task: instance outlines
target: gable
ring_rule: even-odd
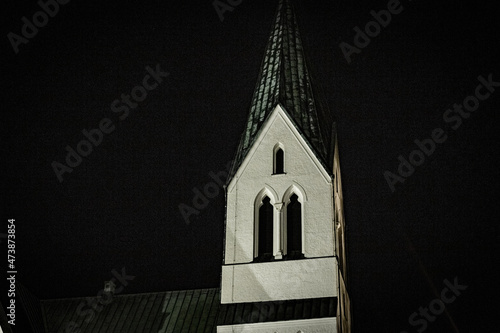
[[[278,104],[266,120],[263,126],[257,135],[250,149],[238,168],[234,173],[228,185],[228,191],[230,191],[236,182],[248,168],[249,164],[253,164],[257,168],[260,163],[263,167],[260,173],[261,177],[272,173],[273,158],[272,153],[277,143],[284,148],[286,155],[294,152],[296,157],[301,157],[293,160],[301,163],[302,168],[297,168],[292,164],[287,165],[293,169],[288,169],[287,173],[293,171],[300,173],[305,172],[304,168],[313,168],[323,177],[326,182],[331,182],[331,175],[328,168],[306,137],[300,131],[297,125],[287,112]]]

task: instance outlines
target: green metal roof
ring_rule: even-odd
[[[220,293],[218,288],[207,289],[176,291],[130,295],[115,295],[110,303],[106,304],[95,303],[102,299],[98,297],[48,300],[41,301],[42,309],[45,315],[47,333],[65,333],[69,323],[73,322],[77,324],[79,330],[73,330],[80,333],[148,333],[152,332],[165,333],[173,332],[177,333],[188,332],[216,332],[216,319],[220,304]],[[97,304],[96,310],[92,309],[92,304]],[[89,315],[93,312],[94,316]]]
[[[95,297],[45,300],[40,301],[42,313],[44,314],[46,333],[57,333],[75,332],[84,333],[181,333],[185,332],[208,333],[216,332],[217,325],[234,325],[238,324],[295,320],[330,317],[335,317],[337,310],[337,298],[333,297],[279,301],[225,304],[220,304],[220,288],[161,292],[130,295],[115,295],[108,304],[98,303],[106,298]],[[70,323],[76,323],[76,328],[71,329]]]
[[[254,92],[246,126],[238,148],[231,172],[232,177],[248,152],[268,116],[279,103],[291,117],[302,134],[325,165],[331,167],[333,153],[333,118],[325,105],[319,103],[313,92],[312,81],[306,62],[302,42],[299,34],[297,21],[290,2],[286,0],[280,0],[274,24],[267,45],[260,72]]]

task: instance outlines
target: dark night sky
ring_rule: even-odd
[[[30,18],[40,7],[33,1],[7,1],[2,11],[3,104],[2,138],[5,153],[2,220],[16,218],[18,279],[40,298],[94,296],[112,276],[110,270],[125,267],[128,274],[136,276],[124,292],[133,293],[219,286],[225,199],[221,191],[187,226],[178,209],[180,203],[191,205],[194,190],[210,182],[209,172],[221,172],[234,155],[242,131],[278,1],[244,1],[220,21],[210,1],[111,1],[74,1],[62,6],[57,14],[15,55],[6,36],[11,31],[20,35],[23,15]],[[353,45],[354,26],[363,26],[372,19],[369,11],[387,9],[387,2],[295,1],[302,36],[313,75],[337,120],[346,220],[348,228],[349,293],[353,304],[355,332],[416,332],[408,323],[408,316],[438,296],[446,279],[469,286],[425,332],[492,332],[497,325],[499,287],[498,173],[498,111],[500,87],[455,131],[443,121],[444,111],[475,92],[479,75],[493,74],[493,80],[500,81],[498,42],[498,11],[486,2],[460,2],[402,1],[403,9],[348,65],[338,45],[343,41]],[[441,127],[449,137],[392,194],[383,175],[385,170],[396,172],[399,154],[407,157],[417,147],[413,140],[429,138],[433,129]],[[66,145],[74,148],[83,137],[81,130],[96,128],[103,117],[111,119],[116,127],[60,184],[51,167],[52,161],[64,162]],[[171,74],[122,120],[109,108],[112,102],[142,82],[146,68],[158,65]]]

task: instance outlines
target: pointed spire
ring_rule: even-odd
[[[237,154],[233,166],[232,175],[242,161],[251,147],[258,132],[269,115],[279,103],[295,122],[297,126],[316,152],[326,165],[330,165],[330,159],[332,121],[328,114],[319,109],[312,90],[311,80],[306,63],[301,39],[299,34],[297,22],[291,6],[288,0],[280,0],[273,28],[270,35],[254,92],[246,127],[239,145]]]

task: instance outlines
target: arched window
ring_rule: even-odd
[[[274,149],[274,174],[283,174],[284,172],[284,151],[280,144],[277,144]]]
[[[343,233],[342,226],[339,222],[337,229],[338,251],[338,258],[339,268],[341,272],[343,272],[344,260],[343,261],[344,256]]]
[[[296,194],[292,194],[289,202],[286,208],[286,220],[287,232],[286,236],[287,240],[287,248],[286,250],[288,259],[294,259],[303,258],[302,247],[302,209],[301,204],[297,195]]]
[[[265,196],[262,200],[261,205],[258,211],[258,252],[257,261],[270,261],[273,257],[273,207],[268,196]]]

